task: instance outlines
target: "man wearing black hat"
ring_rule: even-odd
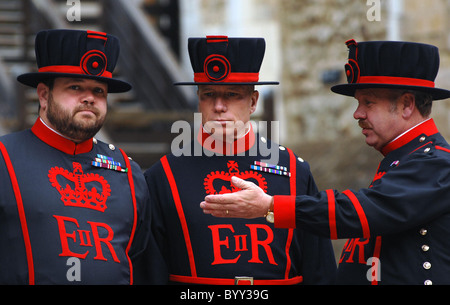
[[[321,238],[302,230],[292,229],[274,229],[272,213],[265,212],[266,219],[243,220],[239,219],[218,219],[204,214],[197,204],[208,194],[229,193],[239,191],[230,184],[231,177],[236,176],[256,183],[268,194],[283,194],[287,195],[314,194],[317,189],[307,163],[297,156],[290,150],[256,134],[250,122],[250,115],[256,110],[259,94],[253,86],[275,84],[279,82],[259,82],[259,71],[265,51],[265,41],[261,38],[230,38],[226,36],[208,36],[204,38],[190,38],[188,42],[189,55],[194,72],[194,82],[178,83],[176,85],[197,85],[202,124],[188,148],[183,146],[181,155],[177,150],[165,156],[145,173],[151,196],[153,212],[152,230],[167,262],[171,282],[198,284],[283,284],[322,284],[331,283],[335,275],[336,265],[330,239]]]
[[[234,186],[245,190],[231,195],[209,196],[200,204],[206,213],[221,217],[239,217],[250,218],[262,216],[268,208],[273,211],[276,227],[298,227],[333,239],[350,238],[344,247],[341,256],[337,280],[337,284],[450,284],[450,204],[450,146],[441,135],[430,116],[432,101],[450,97],[450,91],[436,88],[434,82],[439,66],[439,55],[437,47],[418,43],[379,41],[358,43],[351,39],[347,44],[349,48],[349,60],[345,67],[348,83],[332,87],[331,90],[337,93],[355,97],[359,104],[353,116],[358,122],[367,143],[382,153],[384,157],[369,188],[357,191],[347,190],[340,192],[333,190],[323,191],[314,196],[268,196],[255,185],[236,179]]]
[[[140,270],[133,265],[147,243],[152,252],[152,259],[157,261],[159,253],[149,232],[148,213],[148,189],[139,166],[120,149],[97,140],[94,136],[102,126],[107,110],[107,93],[112,92],[124,92],[132,89],[128,83],[112,78],[112,72],[119,56],[119,42],[116,37],[101,32],[70,30],[45,30],[36,35],[36,55],[39,71],[18,76],[20,83],[36,88],[39,99],[39,116],[31,129],[0,137],[0,261],[0,284],[132,284],[136,275],[140,276]],[[164,270],[160,270],[160,279],[164,282]],[[156,263],[155,270],[162,264]]]

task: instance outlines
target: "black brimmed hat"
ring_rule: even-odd
[[[280,82],[270,81],[259,81],[259,72],[263,59],[265,51],[265,40],[262,38],[229,38],[226,36],[206,36],[206,38],[188,38],[188,48],[190,59],[194,74],[194,82],[179,82],[174,85],[203,85],[207,84],[224,85],[278,85]]]
[[[118,38],[102,32],[79,30],[55,29],[57,30],[45,30],[37,33],[35,41],[35,49],[38,72],[27,73],[17,76],[18,81],[28,86],[35,87],[41,82],[49,78],[64,77],[84,78],[97,80],[108,84],[108,92],[114,93],[125,92],[131,89],[131,85],[126,82],[112,78],[112,74],[118,59],[120,47]]]
[[[356,89],[373,88],[386,88],[412,90],[420,91],[430,94],[434,100],[447,99],[450,95],[450,91],[443,89],[435,88],[434,81],[438,72],[440,60],[438,48],[434,46],[426,44],[410,42],[390,41],[383,41],[357,42],[353,39],[346,42],[349,49],[348,63],[344,66],[348,83],[334,86],[330,89],[336,93],[353,97]]]

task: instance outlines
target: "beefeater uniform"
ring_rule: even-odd
[[[450,192],[450,146],[438,131],[433,119],[428,119],[410,129],[386,145],[381,151],[384,156],[369,187],[358,191],[348,190],[341,192],[334,190],[326,190],[313,197],[300,196],[296,197],[274,196],[274,213],[276,227],[300,227],[334,239],[349,238],[341,254],[337,280],[338,284],[406,284],[425,285],[450,283]],[[434,100],[450,98],[450,91],[433,87],[439,64],[439,55],[436,46],[404,42],[356,42],[351,40],[347,42],[350,50],[349,61],[346,68],[349,84],[332,87],[333,92],[352,96],[357,88],[400,88],[404,90],[417,90],[431,94]]]
[[[336,264],[330,240],[318,237],[302,230],[276,229],[264,218],[245,220],[234,218],[220,219],[204,214],[199,205],[206,195],[239,191],[230,182],[232,175],[254,182],[269,194],[314,194],[317,189],[307,163],[295,155],[292,151],[256,134],[250,129],[247,134],[230,144],[216,140],[202,128],[198,128],[197,138],[181,150],[165,156],[145,173],[151,196],[153,211],[152,229],[167,263],[172,283],[208,284],[322,284],[332,283],[335,275]],[[193,83],[176,83],[184,85],[215,84],[278,84],[275,82],[258,82],[258,73],[264,53],[265,43],[263,38],[229,38],[224,35],[204,38],[190,38],[188,44],[195,77]],[[280,155],[272,165],[262,161],[272,159],[265,152],[275,147],[273,156]],[[250,63],[250,68],[241,66]]]
[[[149,231],[151,224],[143,219],[150,219],[149,196],[144,177],[138,164],[128,158],[124,151],[114,146],[92,138],[78,144],[66,138],[48,126],[39,117],[31,129],[0,137],[0,260],[0,284],[131,284],[140,271],[133,268],[133,264],[146,246],[155,251],[154,240]],[[110,77],[118,55],[118,40],[113,36],[100,32],[61,30],[40,31],[36,37],[36,52],[39,68],[38,72],[23,74],[17,78],[20,82],[33,87],[46,78],[61,77],[88,78],[106,82],[110,92],[126,92],[132,87],[126,83]]]

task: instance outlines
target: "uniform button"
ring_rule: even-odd
[[[423,236],[425,236],[427,234],[427,230],[423,228],[418,232]]]
[[[431,268],[431,263],[429,262],[424,262],[423,264],[423,268],[427,270]]]
[[[424,285],[432,285],[432,281],[430,280],[425,280],[424,283]]]
[[[109,149],[111,150],[115,150],[115,146],[113,144],[109,144]]]
[[[303,162],[305,162],[303,161],[305,160],[300,157],[296,158],[299,160],[297,161]]]
[[[423,137],[420,137],[419,142],[421,142],[425,141],[426,137],[425,136],[421,136]]]
[[[431,150],[430,149],[429,147],[425,149],[424,152],[427,153]]]
[[[423,249],[421,250],[425,252],[428,251],[430,247],[427,245],[422,245],[421,249]]]
[[[279,146],[279,149],[283,151],[286,149],[284,146]]]

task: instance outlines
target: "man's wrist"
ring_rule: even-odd
[[[265,215],[264,216],[269,223],[274,223],[274,212],[273,214],[274,208],[274,201],[272,196],[269,196],[270,199],[269,206]]]

